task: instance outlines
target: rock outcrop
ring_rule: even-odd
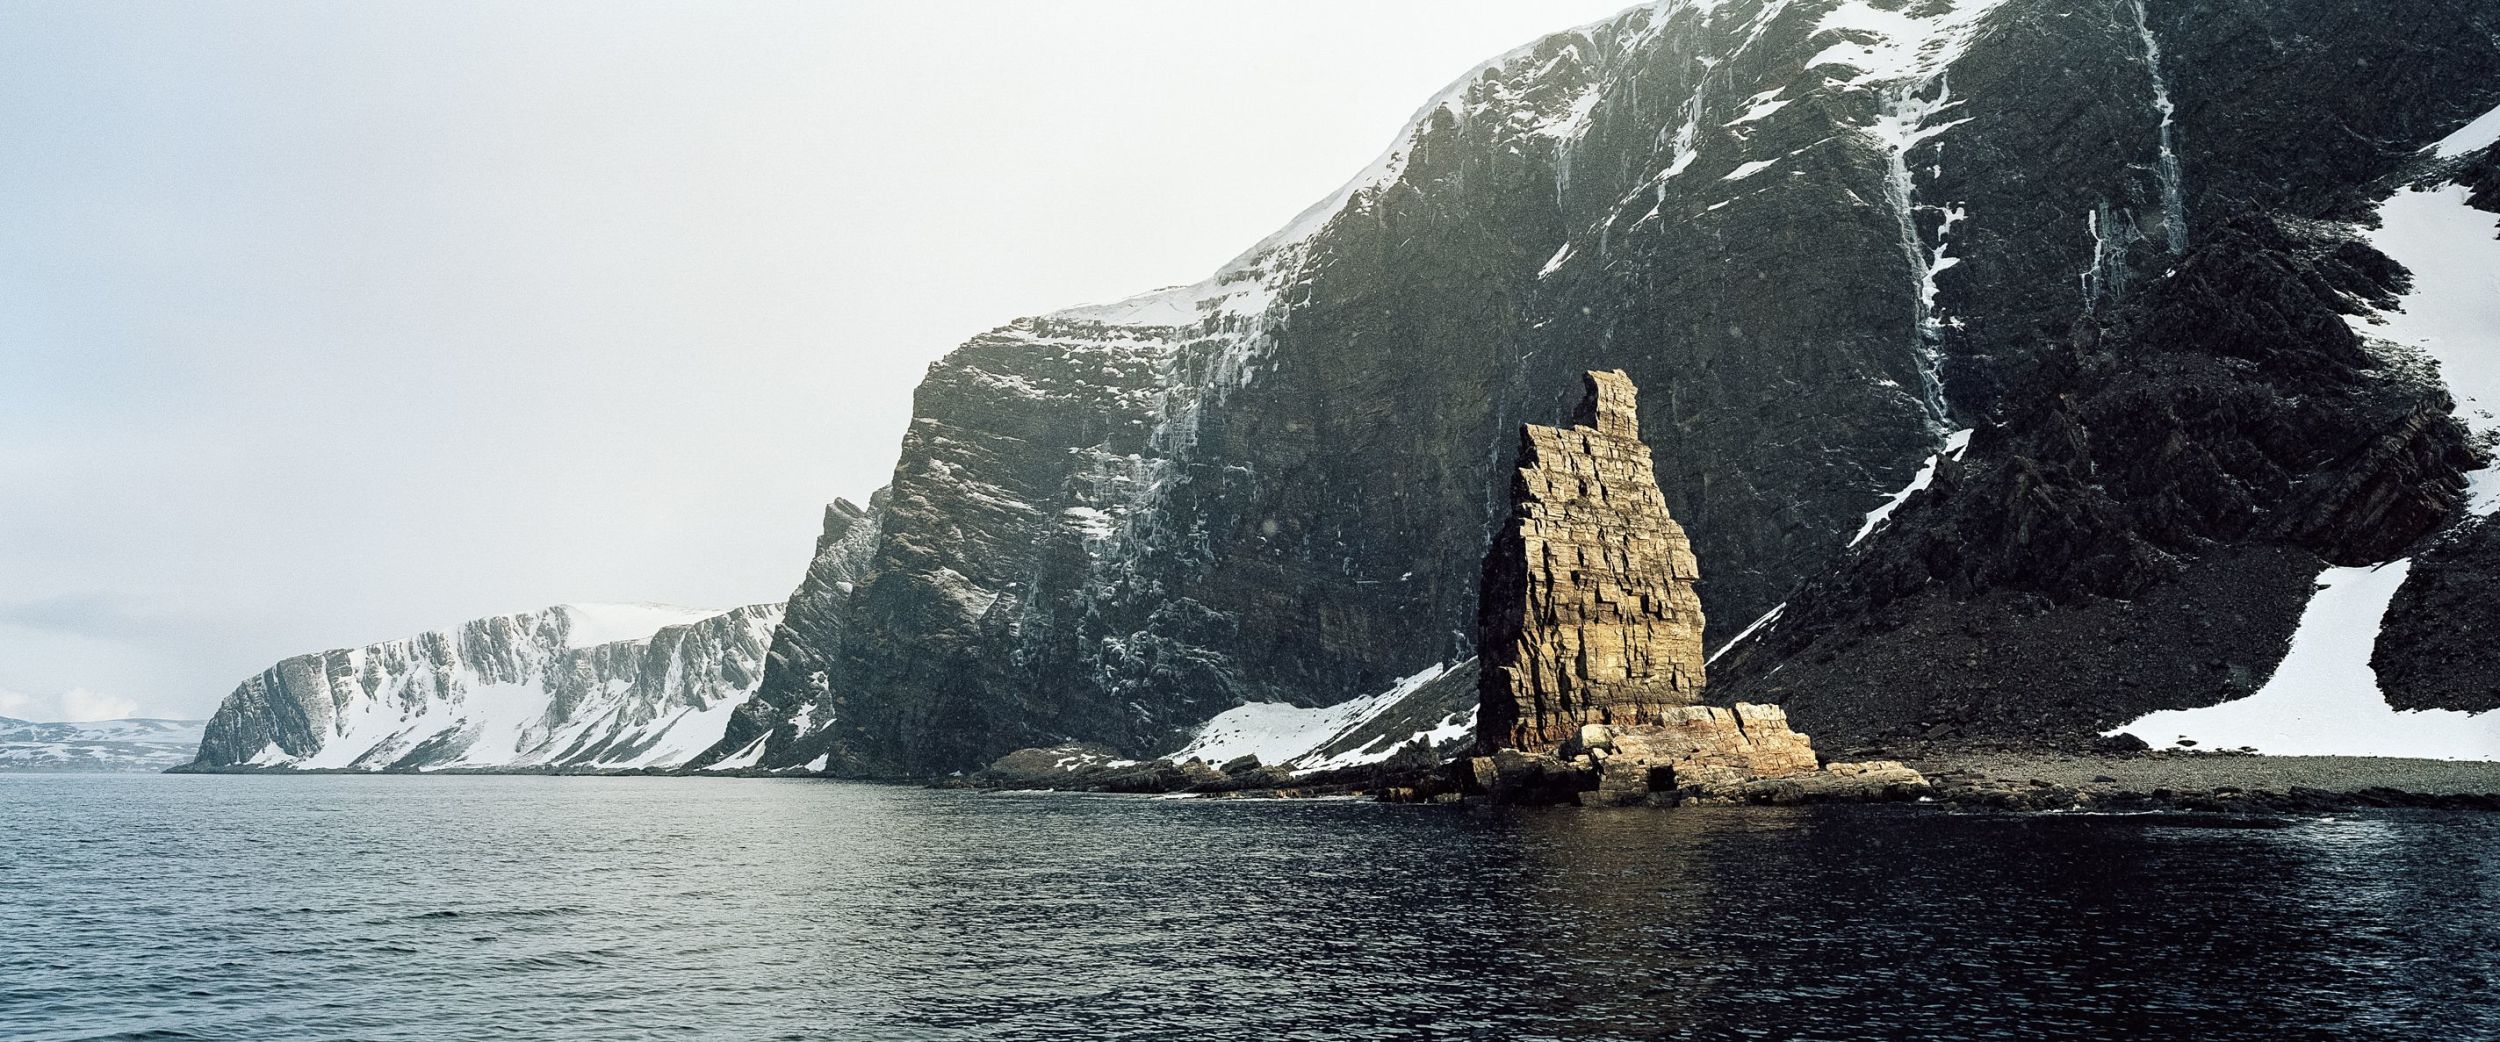
[[[1781,707],[1739,703],[1730,708],[1702,705],[1706,674],[1697,559],[1655,482],[1650,448],[1640,440],[1636,387],[1625,373],[1590,371],[1585,396],[1568,428],[1523,424],[1510,518],[1492,539],[1483,574],[1478,643],[1482,655],[1476,756],[1453,765],[1459,789],[1501,802],[1617,806],[1696,799],[1749,799],[1772,792],[1762,785],[1819,772],[1820,763],[1807,737],[1792,730]],[[1890,765],[1844,765],[1817,781],[1818,796],[1886,791],[1918,780],[1915,772]]]
[[[2002,422],[1978,430],[1965,456],[1939,459],[1933,479],[1828,573],[1800,585],[1782,615],[1717,661],[1721,681],[1746,697],[1779,701],[1815,732],[1854,741],[2083,738],[2159,710],[2205,706],[2254,694],[2279,664],[2323,568],[2385,561],[2450,524],[2481,458],[2435,369],[2411,349],[2358,336],[2345,317],[2388,302],[2406,275],[2337,226],[2252,214],[2217,223],[2165,279],[2128,305],[2078,324],[2061,358],[2044,362],[2009,398]]]
[[[868,574],[887,510],[888,492],[879,491],[865,508],[841,499],[827,506],[817,547],[806,573],[783,607],[780,623],[774,628],[760,683],[727,723],[717,743],[687,764],[700,769],[752,750],[759,761],[787,766],[808,764],[827,756],[828,729],[835,712],[832,677],[842,669],[839,662],[851,597]]]
[[[1481,671],[1478,748],[1549,751],[1591,725],[1643,726],[1685,722],[1675,711],[1699,702],[1706,682],[1698,566],[1685,531],[1672,516],[1654,477],[1650,448],[1640,440],[1635,386],[1624,372],[1587,372],[1586,396],[1569,428],[1524,424],[1511,489],[1512,515],[1496,533],[1484,564],[1478,625]]]
[[[1448,787],[1462,795],[1504,804],[1576,804],[1593,807],[1674,806],[1687,804],[1841,802],[1905,799],[1928,793],[1928,782],[1918,771],[1894,761],[1820,764],[1807,737],[1790,729],[1780,708],[1739,703],[1732,708],[1692,706],[1669,710],[1660,722],[1632,730],[1591,724],[1550,754],[1506,749],[1452,763]]]

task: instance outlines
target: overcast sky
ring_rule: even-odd
[[[39,719],[206,715],[239,680],[290,654],[398,637],[480,616],[570,601],[661,601],[714,607],[783,599],[801,574],[826,500],[864,497],[886,481],[921,370],[967,336],[1017,317],[1199,279],[1357,172],[1432,92],[1482,59],[1622,7],[1623,0],[1274,0],[1216,5],[1172,2],[679,4],[0,2],[0,715]]]

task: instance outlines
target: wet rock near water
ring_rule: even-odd
[[[1445,796],[1503,805],[1674,806],[1689,804],[1847,802],[1913,799],[1927,793],[1927,784],[1917,771],[1895,760],[1819,764],[1806,737],[1790,730],[1777,707],[1741,705],[1734,708],[1686,707],[1661,724],[1626,731],[1593,724],[1551,753],[1505,749],[1452,762],[1436,780],[1390,798],[1429,799]]]

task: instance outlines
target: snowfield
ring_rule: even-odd
[[[2500,712],[2475,715],[2450,711],[2401,712],[2387,705],[2369,661],[2387,608],[2409,572],[2409,560],[2379,566],[2330,569],[2298,625],[2290,651],[2271,680],[2254,696],[2206,708],[2155,713],[2120,728],[2160,747],[2185,739],[2204,749],[2252,748],[2273,755],[2393,756],[2436,759],[2500,761]]]
[[[1281,703],[1250,703],[1229,710],[1201,725],[1191,742],[1168,758],[1178,763],[1194,758],[1218,765],[1245,755],[1255,755],[1262,764],[1287,766],[1297,771],[1330,770],[1381,762],[1419,737],[1437,746],[1474,731],[1473,710],[1447,715],[1429,728],[1410,734],[1380,736],[1358,747],[1323,756],[1326,751],[1450,671],[1448,665],[1436,664],[1405,678],[1387,690],[1325,707],[1307,708]]]

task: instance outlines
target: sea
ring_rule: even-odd
[[[2289,819],[1965,812],[1932,805],[1588,811],[979,792],[823,781],[656,778],[0,775],[0,1040],[60,1040],[1106,1040],[1625,1039],[2488,1040],[2500,1038],[2500,815],[2399,810]]]

